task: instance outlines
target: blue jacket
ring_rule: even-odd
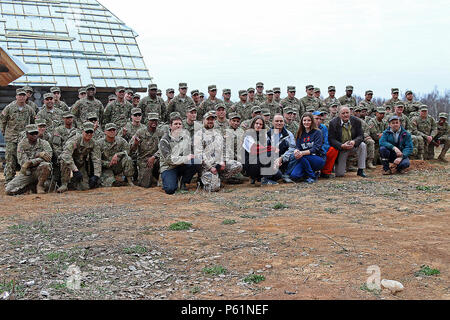
[[[403,158],[407,158],[412,154],[413,150],[413,144],[411,134],[402,127],[400,128],[401,132],[397,143],[395,143],[394,135],[390,128],[384,131],[382,136],[379,141],[380,148],[384,147],[392,151],[395,146],[403,153]]]
[[[325,156],[328,153],[330,146],[328,139],[328,131],[327,127],[323,124],[321,124],[319,128],[322,132],[323,138],[322,150],[323,150]]]

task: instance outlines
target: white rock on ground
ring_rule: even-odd
[[[400,292],[404,290],[404,286],[399,282],[398,281],[390,280],[383,279],[381,282],[382,287],[383,287],[390,290],[392,292],[390,293],[396,294],[394,293]]]

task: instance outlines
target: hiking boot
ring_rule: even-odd
[[[63,184],[58,188],[57,192],[60,193],[64,193],[68,191],[68,187],[67,184]]]
[[[128,185],[130,187],[135,187],[135,185],[132,180],[132,177],[127,177]]]
[[[358,170],[358,168],[353,166],[350,166],[347,168],[347,172],[357,172]]]
[[[368,161],[367,164],[367,168],[371,170],[377,169],[376,168],[376,166],[374,166],[372,161]]]
[[[367,178],[367,175],[365,174],[363,169],[358,169],[357,176],[359,176],[363,178]]]

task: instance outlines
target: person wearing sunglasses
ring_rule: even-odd
[[[44,120],[47,126],[47,131],[51,132],[63,123],[63,116],[64,112],[60,109],[55,107],[55,101],[54,97],[52,93],[45,93],[44,96],[44,106],[39,112],[35,118]]]

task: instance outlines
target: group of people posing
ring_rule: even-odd
[[[428,115],[428,106],[413,100],[413,93],[407,90],[405,102],[398,99],[399,89],[392,89],[392,98],[381,107],[372,102],[373,92],[368,90],[363,101],[357,104],[351,85],[346,88],[346,94],[337,100],[335,86],[328,87],[329,97],[320,100],[320,90],[311,85],[306,87],[306,96],[301,99],[295,97],[296,87],[288,86],[286,99],[280,99],[280,87],[264,92],[264,83],[256,83],[256,89],[239,90],[239,102],[231,103],[231,90],[223,89],[223,100],[216,97],[217,89],[215,85],[208,86],[209,97],[203,101],[198,90],[191,91],[191,98],[187,94],[187,83],[179,83],[179,95],[174,96],[174,89],[167,89],[167,101],[163,100],[156,84],[149,84],[148,96],[142,99],[122,86],[117,88],[105,107],[96,97],[96,88],[92,84],[79,90],[79,99],[70,109],[61,99],[61,90],[55,86],[43,96],[43,106],[40,110],[30,98],[34,89],[28,87],[17,89],[16,99],[0,113],[0,128],[6,140],[5,190],[8,195],[16,195],[30,190],[40,193],[56,191],[62,193],[72,189],[78,190],[127,185],[148,188],[159,184],[167,194],[173,194],[178,190],[186,190],[196,174],[198,183],[206,191],[217,192],[223,183],[238,184],[250,180],[252,184],[273,185],[282,181],[286,183],[301,182],[314,183],[320,178],[341,177],[354,169],[360,177],[366,178],[366,168],[373,170],[378,163],[383,165],[384,174],[403,173],[409,166],[409,158],[434,159],[434,147],[443,145],[438,159],[446,162],[445,156],[450,144],[446,113],[440,113],[438,122]]]

